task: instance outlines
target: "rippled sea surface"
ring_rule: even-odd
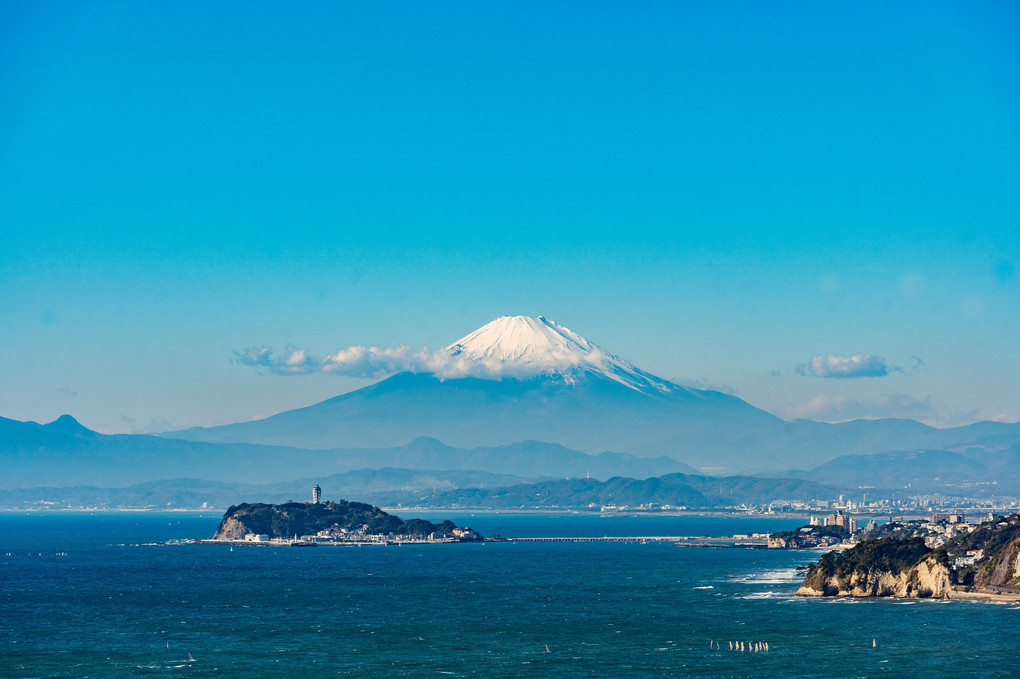
[[[501,543],[413,546],[283,548],[161,544],[170,539],[212,536],[220,514],[55,514],[0,514],[0,677],[285,676],[450,677],[1015,677],[1020,656],[1020,606],[1013,604],[877,600],[810,600],[791,597],[799,582],[794,567],[817,559],[818,553],[738,549],[680,548],[668,543]],[[448,518],[484,533],[509,536],[714,535],[780,530],[801,524],[797,520],[682,517],[618,517],[448,513],[425,518]],[[769,643],[769,652],[729,651],[729,643]]]

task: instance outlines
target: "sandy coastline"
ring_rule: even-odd
[[[968,592],[962,589],[958,589],[954,587],[950,600],[965,600],[976,601],[999,602],[1020,602],[1020,593],[1009,593],[978,591],[972,591]]]

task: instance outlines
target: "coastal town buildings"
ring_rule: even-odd
[[[839,526],[851,533],[856,533],[858,529],[857,521],[849,516],[837,510],[837,513],[827,516],[824,525],[827,526]]]

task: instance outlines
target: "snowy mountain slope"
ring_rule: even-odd
[[[304,448],[399,446],[418,436],[429,436],[456,447],[496,446],[527,439],[551,442],[590,453],[610,449],[648,456],[666,455],[684,461],[710,437],[730,438],[767,423],[783,424],[781,420],[728,395],[686,389],[668,393],[644,393],[597,373],[579,374],[569,383],[557,375],[538,376],[529,380],[464,378],[441,380],[431,375],[401,373],[374,385],[317,404],[256,421],[173,433],[166,436],[212,441],[291,441]],[[690,442],[658,446],[682,433]]]
[[[558,375],[571,384],[586,372],[600,375],[637,391],[654,391],[669,393],[683,388],[638,369],[619,357],[611,354],[572,331],[544,317],[504,316],[493,321],[448,346],[445,350],[453,361],[465,361],[474,366],[482,366],[484,371],[495,378],[510,377],[525,379],[543,375]]]

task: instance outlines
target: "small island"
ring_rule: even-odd
[[[796,594],[803,596],[877,597],[964,599],[1020,599],[1020,515],[1014,514],[984,522],[972,531],[958,535],[934,547],[925,538],[893,535],[869,538],[844,551],[827,553],[811,568]]]
[[[370,504],[341,500],[321,502],[290,502],[282,504],[244,503],[229,508],[224,515],[211,542],[298,546],[331,545],[457,542],[476,542],[485,540],[482,536],[469,528],[459,528],[449,520],[437,524],[423,519],[404,520]]]

